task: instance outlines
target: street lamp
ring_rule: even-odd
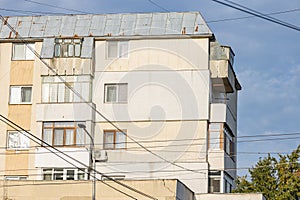
[[[92,195],[92,200],[95,200],[96,186],[96,166],[94,150],[95,146],[94,140],[92,136],[90,134],[86,129],[86,126],[83,124],[78,124],[78,127],[83,129],[88,136],[89,136],[90,140],[90,145],[89,152],[91,159],[90,157],[89,169],[89,173],[91,178],[91,171],[92,167],[90,166],[93,166],[93,178]]]

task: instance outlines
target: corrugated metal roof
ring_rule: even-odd
[[[199,12],[171,12],[169,13],[146,13],[126,14],[84,15],[73,15],[51,16],[39,16],[7,17],[7,22],[17,31],[19,35],[25,38],[61,37],[72,37],[77,36],[81,37],[94,36],[133,36],[137,35],[141,36],[186,34],[195,35],[200,35],[213,34]],[[15,36],[3,22],[0,26],[0,38],[15,38]]]

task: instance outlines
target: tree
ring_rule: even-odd
[[[267,199],[276,200],[298,200],[300,197],[300,165],[299,161],[300,155],[300,144],[297,149],[290,154],[284,155],[278,154],[278,159],[269,155],[262,159],[260,158],[256,165],[249,170],[250,180],[247,180],[247,176],[239,177],[236,182],[237,186],[233,192],[240,193],[261,192]]]

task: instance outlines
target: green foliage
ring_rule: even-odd
[[[283,155],[279,154],[279,158],[277,159],[269,155],[264,158],[259,160],[256,165],[249,170],[250,180],[247,180],[246,176],[238,178],[236,182],[237,186],[233,192],[238,193],[254,193],[258,192],[263,194],[267,199],[274,200],[298,200],[300,197],[300,165],[299,161],[300,153],[300,144],[298,148],[288,155]]]

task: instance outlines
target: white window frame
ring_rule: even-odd
[[[29,47],[32,47],[30,48],[35,49],[35,43],[13,43],[12,61],[13,60],[34,60],[35,56],[35,55],[31,50]],[[16,48],[18,47],[22,48],[23,52],[22,51],[22,55],[18,56],[16,54]]]
[[[108,83],[104,84],[104,103],[127,103],[128,101],[128,83]],[[108,90],[109,87],[115,87],[116,89],[116,95],[115,100],[111,100],[109,99]],[[125,96],[121,98],[120,96],[121,96],[120,94],[126,95]],[[121,89],[122,87],[122,90],[126,90],[125,91],[121,91]],[[125,99],[122,99],[123,98]]]
[[[106,57],[107,59],[111,59],[120,58],[125,59],[129,58],[129,41],[107,41],[106,50]],[[111,56],[109,52],[110,52],[111,45],[116,46],[116,52],[114,52],[115,56]],[[123,49],[124,48],[126,49]]]
[[[208,172],[212,174],[209,174],[209,179],[208,177],[209,184],[209,189],[208,187],[209,191],[207,192],[212,193],[221,193],[222,191],[222,181],[221,172],[219,171],[212,171],[214,172]],[[215,191],[216,189],[215,190],[214,185],[210,184],[213,183],[213,180],[218,181],[219,181],[219,191]]]
[[[74,57],[74,58],[82,56],[81,55],[82,43],[82,39],[78,38],[57,38],[55,39],[54,52],[54,57],[59,58],[70,58]]]
[[[8,131],[7,134],[7,149],[10,150],[28,150],[30,147],[30,140],[28,136],[27,138],[27,133],[23,131]],[[17,142],[16,140],[15,143],[11,143],[11,138],[13,134],[16,135]],[[14,144],[17,143],[17,145]]]
[[[10,99],[9,103],[12,104],[32,104],[32,86],[10,86]],[[24,101],[23,103],[22,98],[22,89],[24,88],[31,88],[30,99],[30,101]]]
[[[58,78],[55,76],[43,76],[42,79],[42,103],[66,103],[81,102],[86,101],[90,102],[91,100],[91,94],[92,80],[91,76],[82,75],[80,76],[65,76],[63,77],[64,79],[69,85],[71,87],[83,97],[83,99],[80,98]]]
[[[5,176],[5,180],[16,181],[22,180],[26,180],[29,178],[26,176]]]
[[[42,168],[43,180],[47,180],[45,179],[45,175],[51,175],[51,179],[49,180],[87,180],[88,178],[88,176],[87,169],[68,168],[67,168],[44,168],[43,170]],[[68,179],[67,171],[73,171],[74,173],[74,179]],[[56,179],[55,176],[57,174],[62,174],[62,179]],[[81,174],[84,174],[84,178],[83,179],[79,179],[79,175]]]

